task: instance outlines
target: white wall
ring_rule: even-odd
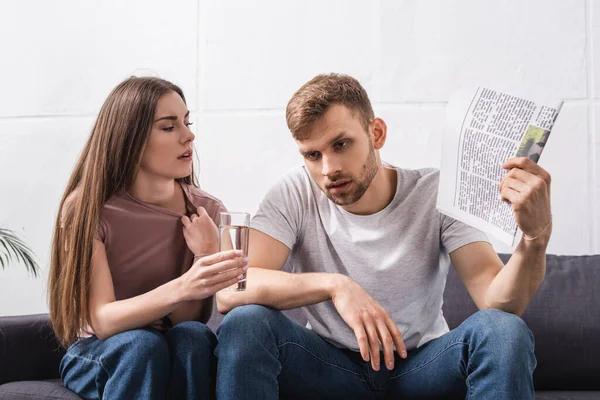
[[[406,167],[438,166],[446,103],[452,90],[463,84],[480,83],[567,100],[541,163],[553,174],[554,233],[548,251],[561,254],[600,253],[600,163],[600,134],[596,128],[600,115],[600,0],[479,0],[279,1],[217,0],[43,1],[0,0],[0,226],[18,231],[32,247],[45,271],[35,280],[18,264],[0,272],[0,315],[46,312],[45,287],[51,232],[60,195],[100,105],[113,86],[131,74],[155,74],[178,83],[186,93],[194,117],[203,187],[224,201],[230,209],[254,211],[264,192],[282,172],[302,162],[285,125],[284,108],[290,96],[303,83],[320,72],[345,72],[357,77],[369,91],[377,114],[388,123],[389,139],[383,152],[385,160]]]

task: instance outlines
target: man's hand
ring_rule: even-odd
[[[508,159],[501,167],[510,170],[501,181],[499,188],[503,201],[512,205],[517,224],[526,237],[536,238],[543,233],[546,243],[551,232],[550,186],[551,182],[550,174],[533,161],[525,157]]]
[[[394,366],[393,345],[402,358],[407,358],[406,348],[399,330],[387,312],[361,287],[349,278],[343,280],[341,285],[337,286],[332,296],[332,301],[338,312],[343,319],[354,332],[357,339],[362,358],[366,361],[370,361],[374,370],[378,371],[380,367],[380,343],[383,347],[385,364],[388,370],[392,370]]]
[[[216,253],[218,250],[218,229],[213,221],[208,215],[206,211],[203,207],[197,207],[197,214],[192,214],[190,218],[184,215],[181,219],[183,224],[183,234],[189,249],[193,252],[194,255],[207,255]]]

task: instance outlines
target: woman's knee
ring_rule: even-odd
[[[216,346],[217,342],[216,336],[209,327],[202,323],[197,321],[187,321],[178,324],[167,332],[166,338],[170,348],[178,347],[182,346],[188,348],[205,348],[211,350]]]
[[[169,365],[170,361],[169,347],[163,335],[154,329],[135,329],[120,333],[105,339],[107,350],[106,357],[114,356],[120,358],[124,358],[133,363],[146,363],[150,362]]]

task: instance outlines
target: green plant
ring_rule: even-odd
[[[9,262],[14,261],[21,262],[25,265],[26,269],[36,277],[38,276],[40,269],[36,261],[34,260],[32,252],[26,244],[18,237],[16,233],[10,230],[0,228],[0,265],[2,269],[8,266]]]

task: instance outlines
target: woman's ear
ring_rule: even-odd
[[[387,126],[385,122],[380,118],[375,118],[370,124],[370,132],[373,144],[374,149],[378,150],[382,148],[385,143],[387,136]]]

